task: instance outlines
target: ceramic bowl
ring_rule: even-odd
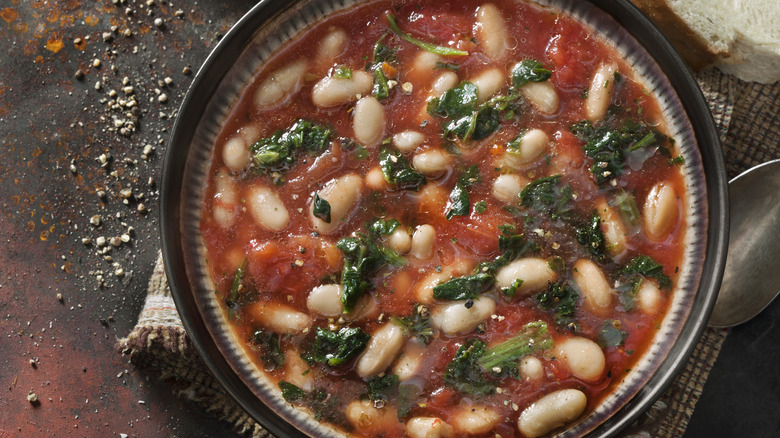
[[[181,106],[165,159],[162,183],[161,233],[166,270],[172,292],[186,329],[205,362],[230,395],[254,418],[276,436],[318,436],[337,435],[332,429],[324,428],[308,416],[290,408],[269,386],[263,375],[244,354],[224,318],[204,265],[204,251],[199,225],[205,179],[215,138],[231,106],[264,59],[308,25],[328,13],[350,6],[356,0],[304,0],[296,2],[265,0],[257,4],[225,35],[198,72]],[[717,294],[725,261],[728,228],[727,183],[718,135],[707,105],[690,71],[662,34],[636,9],[626,1],[604,0],[549,0],[543,2],[568,12],[588,24],[616,46],[660,97],[661,104],[670,119],[672,134],[681,139],[686,163],[686,178],[691,188],[688,222],[691,227],[678,290],[652,346],[625,380],[589,415],[562,433],[566,436],[611,436],[628,426],[660,396],[681,369],[704,329]]]

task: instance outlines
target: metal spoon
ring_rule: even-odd
[[[780,160],[774,160],[752,168],[732,179],[729,184],[730,214],[730,236],[725,271],[720,291],[712,314],[707,325],[711,327],[725,328],[738,325],[751,319],[762,311],[780,292]]]

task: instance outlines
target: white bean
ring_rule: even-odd
[[[228,140],[223,147],[222,154],[223,163],[232,171],[237,172],[244,170],[250,160],[250,156],[246,141],[242,136],[236,136]]]
[[[496,306],[495,301],[485,295],[471,301],[471,307],[467,307],[468,301],[455,301],[435,306],[431,313],[431,324],[445,333],[449,335],[468,333],[474,330],[477,326],[488,318],[495,310]]]
[[[558,95],[551,81],[547,80],[542,82],[529,82],[519,88],[523,95],[538,111],[546,115],[552,115],[558,111],[559,103]]]
[[[312,102],[317,106],[323,108],[333,107],[357,100],[364,95],[370,92],[373,85],[373,79],[370,74],[362,70],[353,70],[351,78],[347,79],[338,78],[331,76],[325,77],[314,85],[312,92]]]
[[[337,284],[326,284],[315,287],[311,290],[307,298],[307,307],[309,311],[326,317],[339,317],[343,312],[343,306],[341,302],[341,286]]]
[[[497,199],[508,204],[515,204],[519,201],[519,196],[525,186],[527,186],[529,182],[528,180],[516,174],[502,174],[497,177],[493,184],[492,189],[493,196]]]
[[[215,179],[215,184],[214,205],[212,213],[215,220],[222,228],[230,228],[235,222],[236,216],[237,188],[227,171],[221,169],[218,173]]]
[[[320,42],[317,53],[317,65],[319,69],[324,70],[331,66],[336,58],[344,51],[347,43],[347,35],[345,31],[339,28],[335,28],[328,33]]]
[[[375,432],[383,430],[387,430],[398,423],[396,411],[387,405],[381,409],[376,408],[371,400],[354,400],[347,405],[345,412],[348,421],[358,430],[362,432]]]
[[[585,103],[586,117],[592,121],[599,121],[604,117],[611,102],[615,79],[614,74],[617,70],[617,66],[610,64],[602,64],[597,69],[591,81],[587,96]]]
[[[411,241],[411,248],[410,252],[415,258],[423,260],[430,258],[433,253],[433,248],[436,237],[436,232],[433,226],[426,224],[417,227],[412,236]]]
[[[428,100],[439,97],[447,91],[452,88],[459,84],[459,79],[457,74],[451,71],[445,71],[440,74],[434,81],[432,85]]]
[[[259,128],[254,125],[250,124],[246,125],[239,130],[239,134],[245,141],[248,148],[253,144],[259,140],[261,135]]]
[[[474,34],[477,40],[481,43],[484,53],[494,60],[503,57],[507,51],[507,32],[503,17],[499,9],[493,3],[487,3],[482,5],[477,9],[476,18],[476,23],[474,27]]]
[[[287,227],[289,220],[289,214],[283,202],[277,192],[267,187],[260,185],[248,188],[246,198],[251,213],[257,224],[271,231],[280,231]]]
[[[408,130],[393,135],[392,140],[394,146],[402,152],[407,153],[412,152],[425,141],[425,136],[420,131]]]
[[[435,69],[436,63],[441,61],[441,57],[434,53],[424,50],[423,50],[418,53],[413,62],[412,70],[418,73],[427,74]]]
[[[536,437],[545,435],[554,430],[565,425],[579,417],[585,410],[587,403],[587,396],[582,392],[575,389],[563,389],[546,395],[525,409],[518,419],[518,428],[526,437]]]
[[[652,280],[644,279],[638,289],[636,299],[639,310],[644,314],[651,315],[657,314],[661,304],[662,295],[661,291],[657,284]]]
[[[660,241],[665,239],[669,233],[673,231],[678,219],[678,213],[677,196],[673,187],[668,182],[661,182],[654,185],[648,194],[644,204],[643,213],[644,225],[645,233],[652,239],[656,241]]]
[[[606,243],[606,248],[610,255],[617,257],[625,251],[626,247],[626,231],[621,218],[603,198],[596,201],[596,209],[601,221],[601,229],[604,235]]]
[[[415,296],[418,302],[425,304],[429,304],[434,301],[433,294],[433,287],[452,278],[465,275],[474,269],[474,262],[468,259],[462,258],[456,260],[452,263],[443,267],[440,272],[432,271],[415,285]]]
[[[258,321],[263,325],[276,333],[283,334],[298,334],[307,332],[311,328],[312,322],[312,318],[305,313],[296,310],[289,306],[281,304],[275,303],[256,302],[246,307],[247,311],[251,318]]]
[[[280,103],[298,89],[303,80],[307,67],[306,61],[302,60],[297,60],[275,71],[271,74],[261,83],[256,92],[255,97],[255,104],[260,107],[265,107],[274,105]]]
[[[546,288],[549,282],[555,281],[557,277],[557,273],[550,268],[547,261],[541,258],[523,258],[516,260],[500,269],[496,274],[496,285],[500,288],[507,288],[512,286],[516,279],[522,280],[522,284],[516,289],[515,297],[522,297],[526,295]]]
[[[482,72],[469,80],[478,87],[477,96],[478,102],[481,103],[486,101],[499,92],[504,87],[506,80],[506,75],[502,69],[494,68]]]
[[[390,248],[394,250],[400,254],[404,254],[408,253],[411,249],[412,245],[412,239],[407,231],[404,226],[400,226],[388,237],[388,244]]]
[[[356,104],[353,113],[353,129],[356,140],[364,145],[372,145],[378,142],[382,137],[385,127],[385,110],[383,105],[375,98],[369,95],[361,98]]]
[[[419,172],[426,176],[432,177],[440,175],[447,171],[451,165],[451,156],[446,152],[439,149],[430,149],[423,152],[420,152],[414,155],[412,163],[413,167]]]
[[[538,158],[548,147],[550,140],[548,135],[543,131],[539,129],[531,129],[523,134],[516,147],[507,147],[505,155],[505,162],[510,166],[516,169],[520,168],[524,165],[532,162]]]
[[[599,379],[603,374],[605,367],[605,356],[599,345],[589,339],[574,336],[566,339],[562,342],[557,343],[555,347],[556,358],[565,365],[566,365],[573,375],[584,380],[591,381]]]
[[[606,316],[612,308],[612,301],[614,293],[601,269],[593,262],[587,259],[579,259],[574,265],[573,274],[573,278],[580,291],[584,296],[584,307],[593,314],[600,316]]]
[[[461,404],[450,418],[450,422],[458,434],[477,435],[484,434],[492,430],[501,422],[502,418],[499,413],[492,408],[488,406],[476,404],[474,405]]]
[[[533,356],[526,356],[520,360],[519,366],[520,374],[527,380],[537,381],[542,379],[544,375],[544,371],[543,366],[541,362],[537,357]]]
[[[365,179],[365,183],[368,188],[372,190],[382,190],[387,188],[387,182],[385,179],[380,167],[376,166],[367,171]]]
[[[347,174],[330,181],[318,192],[318,196],[329,203],[330,207],[331,219],[330,223],[327,223],[321,219],[314,216],[313,211],[313,204],[310,210],[310,217],[313,227],[318,231],[324,233],[330,233],[337,230],[348,218],[359,199],[362,191],[363,181],[361,177],[356,174]]]
[[[359,358],[356,365],[356,371],[360,377],[367,378],[385,371],[396,358],[403,347],[405,340],[403,329],[391,322],[374,331],[364,351]]]
[[[406,381],[416,376],[418,372],[424,354],[426,350],[424,346],[414,341],[408,341],[404,350],[404,351],[392,368],[393,374],[397,375],[400,381]]]
[[[300,357],[300,353],[295,347],[291,347],[284,350],[284,354],[285,358],[283,367],[285,374],[285,380],[305,390],[311,390],[313,386],[315,371]]]
[[[406,433],[411,438],[449,438],[454,435],[453,428],[439,418],[435,417],[415,417],[406,422]]]

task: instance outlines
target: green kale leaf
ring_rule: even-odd
[[[454,278],[446,282],[434,286],[433,291],[433,295],[435,299],[453,300],[463,300],[474,299],[493,285],[495,280],[492,275],[484,273],[478,273],[472,275]]]
[[[408,161],[399,151],[395,151],[388,147],[384,146],[380,149],[379,158],[379,164],[386,181],[391,184],[402,190],[411,190],[415,191],[419,190],[426,181],[424,176],[412,168]]]
[[[512,85],[517,88],[522,86],[529,82],[541,82],[545,81],[551,77],[551,71],[545,68],[540,62],[530,59],[526,59],[516,65],[511,72],[512,78]]]
[[[390,235],[402,224],[396,219],[384,219],[374,218],[366,224],[366,228],[367,228],[371,236],[383,236]]]
[[[478,339],[473,338],[468,340],[460,346],[451,362],[446,366],[443,378],[445,385],[466,394],[470,394],[478,396],[482,396],[490,394],[495,391],[496,386],[487,378],[478,362],[481,357],[485,354],[486,346],[484,342]]]
[[[318,193],[315,192],[313,202],[313,215],[318,218],[322,220],[326,223],[331,223],[331,207],[329,203],[325,200],[319,197]]]
[[[593,212],[588,220],[576,227],[575,232],[577,241],[587,249],[596,260],[600,261],[604,261],[606,257],[606,249],[605,238],[601,229],[601,219],[597,212]]]
[[[313,345],[302,353],[301,357],[311,365],[318,363],[324,363],[333,367],[343,365],[352,358],[362,352],[371,336],[359,328],[342,327],[338,332],[318,327],[317,327]]]
[[[285,362],[285,356],[280,344],[280,335],[266,330],[259,329],[254,331],[249,340],[251,344],[259,350],[260,354],[260,359],[264,362],[266,369],[271,370],[281,369]]]
[[[554,175],[536,179],[529,184],[521,191],[520,196],[521,205],[537,211],[549,214],[553,220],[559,219],[567,219],[571,216],[572,208],[573,192],[570,185],[561,185],[561,175]]]
[[[402,266],[406,263],[405,259],[393,250],[376,242],[369,237],[362,234],[357,235],[343,238],[338,241],[336,245],[344,254],[344,266],[341,279],[342,287],[341,301],[344,307],[344,313],[350,313],[360,297],[372,287],[371,277],[386,264],[397,266]]]
[[[485,371],[492,373],[492,377],[504,377],[508,376],[515,377],[519,376],[518,362],[521,358],[539,351],[545,350],[553,347],[553,340],[546,323],[542,321],[535,321],[524,325],[516,335],[501,343],[488,349],[476,361]]]
[[[415,337],[424,344],[429,344],[435,334],[430,324],[430,314],[428,308],[420,304],[415,304],[411,315],[406,317],[391,316],[390,321],[403,328],[405,334],[409,337]]]
[[[562,281],[554,283],[549,283],[547,289],[536,296],[536,299],[542,309],[552,311],[556,324],[576,330],[575,316],[579,294],[568,282]]]
[[[319,154],[328,149],[332,133],[331,129],[318,125],[306,120],[299,119],[286,130],[276,131],[271,137],[260,139],[250,147],[253,163],[257,170],[263,172],[283,171],[295,164],[299,152],[304,152],[312,154]]]

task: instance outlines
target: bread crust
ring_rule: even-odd
[[[729,52],[717,49],[693,29],[669,7],[665,0],[632,0],[630,1],[649,18],[669,40],[690,67],[695,70],[699,70],[711,65],[720,59],[730,56]]]

